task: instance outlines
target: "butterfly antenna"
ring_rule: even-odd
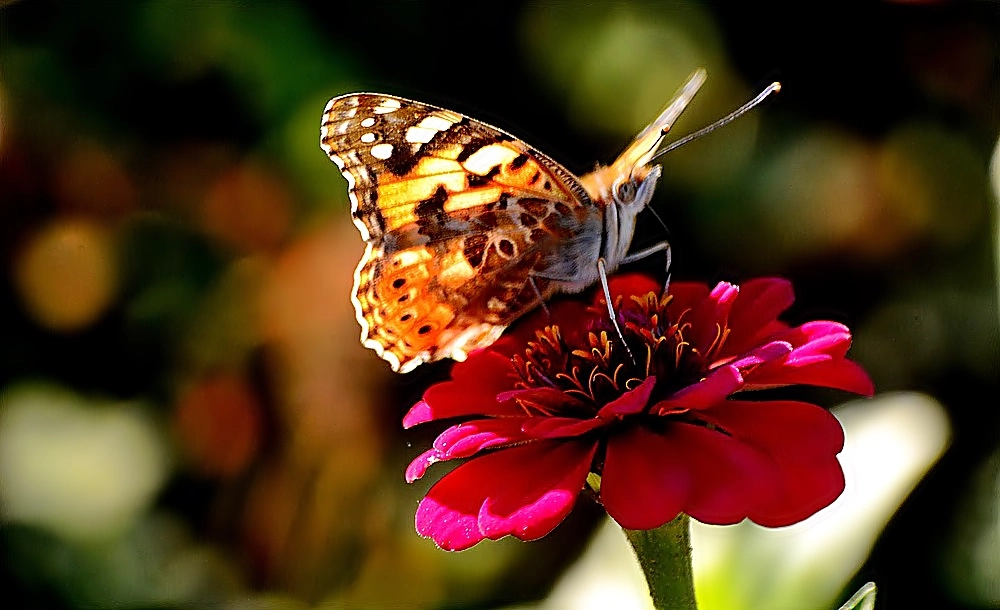
[[[650,162],[655,159],[690,142],[721,128],[745,114],[765,100],[769,96],[780,91],[782,85],[778,82],[773,82],[749,101],[728,115],[709,125],[671,143],[651,157]]]
[[[623,333],[618,323],[616,314],[612,304],[612,299],[608,283],[605,262],[603,258],[599,258],[597,262],[598,266],[599,275],[610,319],[620,340],[626,351],[633,365],[636,366],[636,360],[625,340]]]

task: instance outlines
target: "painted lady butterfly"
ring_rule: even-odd
[[[451,111],[390,95],[355,93],[333,98],[327,103],[321,126],[321,146],[347,179],[353,219],[368,246],[356,271],[352,298],[362,330],[360,339],[399,372],[407,372],[422,363],[449,357],[460,360],[471,350],[491,344],[510,323],[558,292],[580,292],[625,263],[668,248],[666,243],[628,255],[638,213],[648,205],[661,172],[650,163],[662,139],[705,81],[704,69],[694,72],[657,119],[647,126],[613,163],[578,178],[541,152],[501,130]]]

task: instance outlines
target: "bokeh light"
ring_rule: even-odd
[[[7,389],[0,398],[0,505],[4,521],[33,524],[74,539],[99,539],[108,537],[130,526],[146,509],[169,473],[170,461],[161,432],[146,408],[135,404],[92,404],[64,389],[39,385]]]
[[[96,217],[119,218],[134,210],[137,196],[132,178],[113,154],[94,143],[81,143],[72,147],[58,165],[52,186],[57,205],[68,213]]]
[[[219,374],[202,380],[188,390],[181,398],[174,415],[174,427],[183,451],[193,463],[195,469],[207,475],[223,477],[236,476],[248,467],[251,460],[259,449],[263,426],[261,409],[254,396],[243,380],[235,376]]]
[[[54,330],[70,331],[78,329],[94,321],[112,301],[117,283],[117,260],[111,233],[105,227],[83,219],[61,218],[30,236],[24,245],[15,264],[15,276],[21,298],[30,315],[40,324]]]
[[[259,164],[247,163],[229,170],[220,177],[210,188],[200,210],[202,227],[219,241],[228,245],[241,252],[251,252],[276,248],[283,240],[290,226],[291,219],[292,197],[286,190],[284,185]]]

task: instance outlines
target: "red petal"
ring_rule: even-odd
[[[740,285],[740,294],[734,303],[729,318],[730,331],[723,355],[735,355],[751,349],[777,331],[786,327],[784,324],[776,322],[778,316],[794,303],[794,292],[790,282],[782,278],[756,278]]]
[[[785,385],[806,385],[833,388],[868,396],[874,395],[874,385],[867,373],[856,362],[843,359],[818,363],[803,367],[784,367],[779,364],[763,367],[748,377],[747,388],[780,386]]]
[[[631,296],[641,296],[652,292],[658,295],[662,293],[663,286],[647,275],[635,273],[617,275],[609,278],[609,291],[615,301],[620,295],[624,302],[628,302]],[[598,287],[596,291],[595,304],[603,302],[603,291]]]
[[[417,403],[403,418],[403,427],[407,428],[430,421],[462,416],[480,415],[506,416],[524,414],[513,401],[501,402],[496,399],[499,393],[512,389],[515,381],[513,365],[508,358],[489,350],[480,350],[471,354],[467,360],[456,364],[452,369],[452,380],[433,385],[424,393],[423,400]]]
[[[541,388],[515,389],[502,392],[497,395],[497,400],[502,402],[512,399],[518,399],[521,405],[535,405],[542,407],[539,411],[550,412],[573,412],[584,406],[583,401],[560,390],[549,387],[539,387]]]
[[[509,534],[524,540],[537,539],[549,533],[570,511],[585,481],[596,447],[596,443],[578,442],[551,442],[543,441],[500,451],[474,459],[458,467],[431,488],[418,507],[415,518],[417,533],[431,538],[444,550],[464,550],[487,538],[497,539]]]
[[[631,529],[652,529],[670,521],[680,513],[690,493],[693,482],[688,471],[683,466],[683,458],[665,438],[640,427],[635,427],[622,434],[611,437],[608,442],[601,483],[601,499],[609,515],[623,527]]]
[[[598,418],[582,419],[555,417],[534,417],[522,423],[522,431],[526,437],[539,440],[545,439],[566,438],[578,436],[604,426],[605,422]]]
[[[794,401],[752,401],[730,400],[717,404],[713,409],[699,414],[706,420],[723,428],[728,434],[768,453],[794,456],[793,460],[805,460],[835,456],[843,449],[844,441],[843,428],[837,419],[825,409],[809,403]]]
[[[523,354],[528,342],[535,340],[537,331],[551,325],[557,326],[564,341],[570,345],[583,345],[592,315],[587,303],[579,299],[562,298],[547,303],[548,313],[540,308],[518,321],[495,343],[488,349],[497,351],[509,357],[515,354]]]
[[[835,457],[820,461],[784,464],[780,472],[782,477],[777,488],[768,501],[758,505],[748,518],[765,527],[780,527],[797,523],[811,516],[829,505],[843,493],[845,484],[842,466]]]
[[[707,413],[706,418],[721,426],[735,438],[771,459],[775,464],[776,481],[770,493],[760,498],[748,516],[758,524],[770,527],[790,525],[806,518],[828,505],[840,495],[844,488],[843,472],[835,456],[843,449],[844,437],[842,426],[830,413],[812,404],[790,401],[746,402],[731,401]]]
[[[683,509],[686,513],[704,523],[719,525],[734,524],[750,516],[752,509],[773,495],[778,479],[774,463],[765,456],[738,440],[718,432],[698,426],[684,425],[684,434],[677,437],[688,462],[686,466],[694,482],[692,492]]]
[[[673,423],[660,434],[638,428],[609,442],[602,479],[601,497],[609,514],[624,527],[632,529],[650,529],[663,524],[684,512],[701,521],[713,524],[730,524],[738,522],[749,515],[752,507],[761,503],[771,492],[775,479],[771,462],[744,444],[719,432],[688,424]]]
[[[737,366],[728,365],[718,368],[701,381],[681,389],[668,398],[657,403],[651,411],[655,415],[664,415],[675,412],[693,409],[697,410],[709,408],[725,399],[732,394],[743,387],[743,378]]]
[[[721,281],[711,292],[706,299],[693,307],[684,321],[691,324],[686,339],[702,353],[708,353],[710,347],[718,338],[720,330],[726,326],[730,310],[739,293],[739,287]]]
[[[682,312],[692,308],[703,301],[709,296],[710,292],[709,288],[705,284],[694,282],[672,282],[669,288],[669,294],[673,296],[669,307],[671,314],[671,318],[674,319]]]
[[[597,417],[603,420],[610,420],[640,413],[645,409],[656,384],[656,378],[651,376],[646,378],[640,385],[626,392],[603,407],[598,412]]]

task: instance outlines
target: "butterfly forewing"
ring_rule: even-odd
[[[331,99],[323,118],[320,144],[348,180],[353,218],[369,246],[356,272],[354,298],[363,341],[402,372],[423,362],[448,357],[458,358],[495,340],[505,326],[555,292],[559,280],[574,278],[580,261],[596,261],[601,248],[602,214],[573,174],[545,155],[503,131],[448,110],[382,94],[353,94]]]

